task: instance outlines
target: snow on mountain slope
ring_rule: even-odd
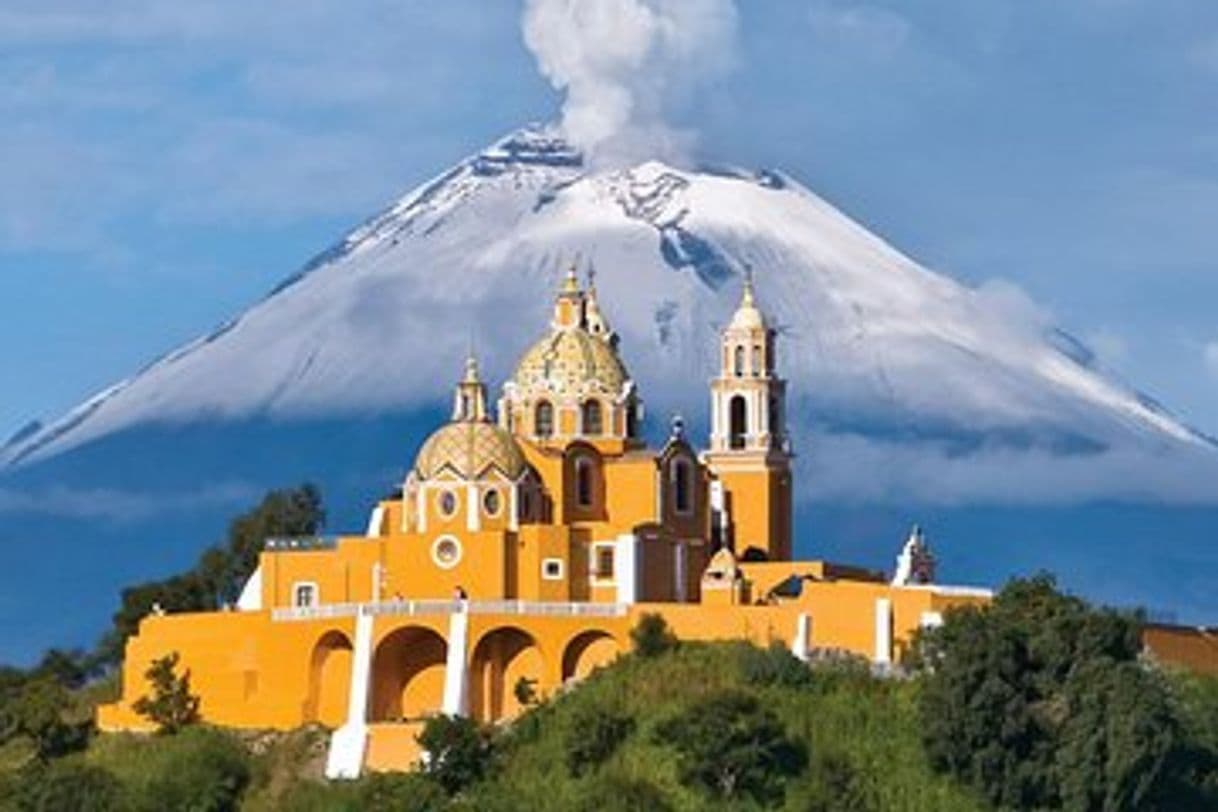
[[[239,317],[98,395],[62,419],[0,450],[0,464],[17,465],[49,457],[114,432],[144,424],[239,419],[260,414],[284,419],[381,413],[443,400],[471,342],[496,380],[509,375],[516,357],[544,327],[556,279],[573,259],[596,268],[601,299],[654,418],[678,410],[697,421],[706,412],[706,380],[714,371],[715,333],[737,300],[742,268],[753,267],[762,303],[781,327],[780,369],[791,381],[793,435],[817,479],[811,493],[869,498],[899,493],[932,499],[1145,496],[1208,500],[1197,471],[1218,474],[1218,449],[1149,400],[1097,369],[1087,349],[1056,328],[1017,289],[999,283],[973,290],[923,268],[783,174],[729,170],[681,171],[653,162],[620,171],[586,172],[579,154],[548,131],[534,126],[513,134],[412,193],[344,239]]]

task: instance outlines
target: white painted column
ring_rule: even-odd
[[[638,600],[638,540],[634,534],[622,534],[615,540],[615,578],[617,585],[617,602],[624,604],[635,604]]]
[[[381,535],[381,527],[383,520],[384,509],[382,505],[378,505],[371,511],[365,535],[368,537],[376,537]]]
[[[450,616],[444,686],[441,712],[450,716],[464,716],[468,714],[468,676],[466,663],[468,644],[468,601],[460,601],[459,609]]]
[[[346,722],[332,734],[327,759],[325,774],[328,779],[355,779],[361,775],[367,740],[367,720],[372,651],[373,615],[361,612],[357,616]]]
[[[417,487],[416,494],[416,508],[417,526],[419,532],[425,532],[427,527],[426,494],[426,487],[421,484]]]
[[[796,633],[791,646],[792,655],[805,663],[810,659],[811,639],[811,618],[809,613],[799,613],[797,620]]]
[[[478,490],[476,486],[472,484],[468,484],[465,490],[467,521],[467,529],[470,531],[476,531],[480,529],[480,506],[478,496]]]
[[[892,660],[892,626],[893,622],[891,600],[887,598],[878,598],[875,604],[875,643],[874,660],[875,664],[885,666],[890,665]]]
[[[521,486],[518,482],[512,484],[509,489],[508,522],[509,530],[513,531],[517,531],[519,527],[519,491]]]

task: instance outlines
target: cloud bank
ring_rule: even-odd
[[[680,161],[689,151],[694,137],[691,131],[673,127],[666,112],[699,88],[730,69],[736,57],[737,12],[733,0],[527,0],[522,24],[524,39],[545,78],[566,95],[561,123],[567,137],[585,149],[593,161],[601,164],[650,158]]]

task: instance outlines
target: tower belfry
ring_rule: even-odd
[[[733,548],[737,555],[759,554],[771,560],[789,560],[791,553],[791,478],[785,414],[786,382],[776,374],[775,333],[756,301],[752,271],[746,273],[740,302],[728,325],[721,331],[719,375],[711,381],[711,432],[707,463],[723,483],[722,520],[727,531],[723,543]]]

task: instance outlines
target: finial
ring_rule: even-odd
[[[745,275],[742,298],[742,306],[754,306],[754,277],[751,265],[745,265]]]
[[[579,293],[578,264],[578,260],[573,260],[568,269],[564,280],[563,289],[564,293]]]
[[[587,272],[586,271],[588,291],[594,294],[595,290],[595,282],[597,274],[596,267],[590,263],[589,264]]]
[[[479,383],[479,373],[478,362],[471,347],[465,362],[465,373],[463,382],[468,383]]]
[[[674,414],[671,421],[671,430],[670,439],[676,441],[680,441],[684,439],[685,429],[684,418],[679,414]]]

